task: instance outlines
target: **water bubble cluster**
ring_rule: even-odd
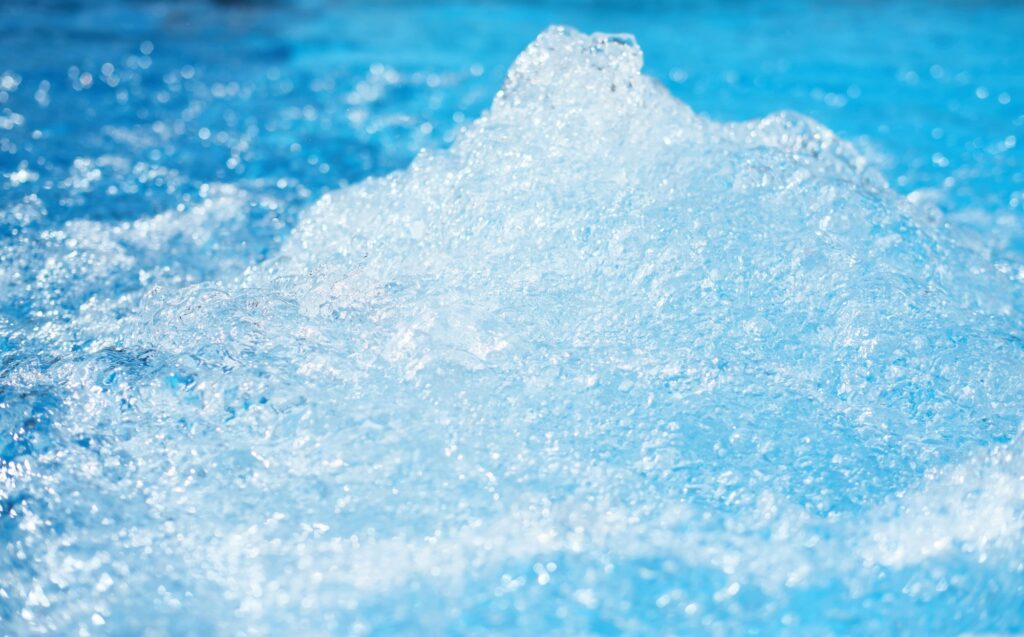
[[[77,220],[4,247],[5,291],[38,328],[26,329],[15,312],[2,318],[0,517],[0,618],[11,633],[368,634],[955,634],[1021,631],[1024,590],[1024,347],[1021,272],[955,240],[934,209],[897,194],[852,146],[809,118],[789,112],[728,125],[700,117],[641,72],[642,55],[632,38],[551,28],[519,55],[488,112],[460,132],[450,149],[422,152],[407,169],[329,193],[302,212],[292,232],[272,255],[251,255],[237,236],[257,231],[239,194],[224,185],[185,213],[118,222]],[[97,160],[73,165],[68,191],[87,191],[104,171],[146,170]],[[352,99],[370,99],[390,75],[379,68]],[[224,251],[217,264],[189,256],[213,242]],[[194,275],[165,272],[168,251]],[[28,197],[17,221],[45,213]]]

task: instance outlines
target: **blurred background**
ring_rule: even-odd
[[[0,13],[0,236],[57,225],[74,218],[118,221],[196,205],[214,185],[227,183],[243,190],[252,209],[249,241],[256,259],[272,250],[305,203],[331,188],[405,166],[420,148],[445,146],[462,124],[486,109],[513,58],[547,25],[560,22],[587,31],[634,32],[645,53],[647,70],[698,112],[720,119],[745,119],[786,108],[810,115],[857,144],[884,172],[896,189],[940,208],[987,248],[1014,258],[1021,252],[1024,139],[1024,6],[1013,2],[676,2],[349,2],[324,0],[4,2]]]

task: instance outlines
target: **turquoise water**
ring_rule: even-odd
[[[42,3],[0,13],[0,634],[591,634],[968,635],[1024,632],[1024,287],[1021,130],[1024,125],[1024,10],[1012,4],[600,3]]]

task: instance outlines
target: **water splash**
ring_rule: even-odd
[[[958,633],[1021,630],[1024,577],[1021,418],[1024,396],[1020,277],[949,237],[937,214],[897,195],[851,146],[810,119],[789,112],[729,125],[699,117],[641,72],[642,54],[631,38],[552,28],[521,53],[488,113],[462,131],[450,150],[422,152],[407,170],[333,192],[305,211],[278,253],[260,262],[231,237],[247,229],[244,192],[226,189],[222,199],[182,216],[160,216],[117,225],[80,222],[4,247],[18,282],[37,285],[19,305],[41,328],[9,317],[2,384],[3,417],[0,618],[16,632],[296,633],[727,634]],[[189,250],[216,237],[225,248],[216,263],[195,264]]]

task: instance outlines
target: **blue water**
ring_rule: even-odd
[[[1024,73],[1024,9],[1011,3],[569,3],[331,3],[39,2],[0,9],[0,634],[302,634],[967,635],[1024,633]]]

